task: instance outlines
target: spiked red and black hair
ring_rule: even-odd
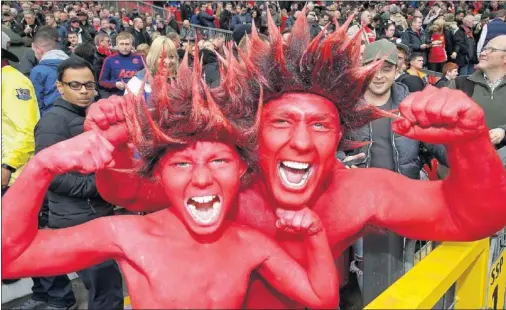
[[[348,38],[347,29],[351,21],[351,16],[341,28],[335,20],[336,31],[324,37],[329,24],[310,42],[310,34],[304,10],[293,27],[288,42],[284,44],[279,30],[268,12],[269,43],[262,41],[253,25],[251,36],[247,37],[247,51],[238,50],[240,61],[232,57],[230,46],[222,62],[221,71],[222,82],[220,87],[221,91],[218,101],[235,109],[243,105],[252,106],[259,100],[261,90],[263,89],[265,102],[290,92],[310,93],[324,97],[334,103],[340,115],[341,127],[345,132],[359,128],[376,119],[383,117],[395,117],[393,115],[366,103],[361,99],[367,85],[383,61],[376,61],[367,66],[360,66],[360,52],[361,30],[352,38]],[[343,149],[360,146],[344,142],[339,146]]]
[[[153,169],[163,154],[169,149],[177,148],[201,140],[216,140],[235,145],[241,157],[248,165],[250,173],[254,170],[256,154],[255,149],[256,143],[255,139],[260,116],[255,113],[260,102],[254,102],[254,106],[242,105],[232,110],[230,106],[217,104],[210,93],[214,90],[209,89],[202,77],[202,65],[198,57],[195,57],[193,69],[188,66],[188,52],[184,58],[176,78],[168,81],[167,70],[159,69],[158,74],[153,77],[146,71],[146,75],[151,85],[151,104],[153,108],[148,109],[142,90],[136,96],[129,92],[125,97],[124,111],[132,142],[141,158],[141,164],[138,172],[145,176],[151,176]],[[145,78],[140,89],[144,89]],[[159,66],[163,66],[162,60]],[[259,96],[263,97],[260,91]]]

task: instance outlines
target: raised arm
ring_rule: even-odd
[[[266,252],[267,256],[257,270],[269,283],[281,293],[298,302],[312,308],[336,308],[339,303],[339,288],[337,272],[326,235],[320,220],[313,211],[306,208],[299,211],[286,211],[278,209],[276,213],[280,219],[276,223],[277,227],[288,232],[295,232],[303,235],[307,257],[307,265],[306,269],[289,256],[281,247],[272,240],[262,235],[260,241],[255,241],[256,245],[261,245],[262,251]]]
[[[162,187],[157,183],[151,180],[143,178],[136,174],[134,170],[136,163],[134,159],[134,152],[128,147],[129,135],[124,116],[121,106],[125,103],[123,97],[116,96],[112,96],[107,99],[100,100],[92,105],[89,110],[84,125],[85,130],[97,130],[102,132],[104,137],[116,148],[113,152],[114,165],[101,170],[96,173],[96,180],[99,193],[106,201],[133,211],[156,211],[167,207],[167,202],[166,195]]]
[[[104,167],[110,163],[113,147],[102,137],[95,132],[89,132],[59,143],[42,151],[30,160],[17,180],[2,199],[2,248],[3,252],[2,271],[2,278],[11,278],[31,276],[46,276],[77,271],[112,258],[119,258],[121,254],[121,249],[116,242],[115,236],[117,232],[113,218],[103,218],[75,227],[58,230],[38,230],[38,216],[46,191],[55,175],[75,171],[82,173],[88,173]]]
[[[393,131],[414,139],[430,143],[445,144],[451,169],[448,178],[439,182],[413,181],[394,174],[377,171],[371,172],[368,181],[377,184],[374,188],[374,193],[377,197],[376,202],[369,211],[372,215],[370,222],[397,232],[405,236],[416,239],[468,241],[490,236],[506,226],[506,172],[496,151],[490,141],[489,133],[484,121],[484,114],[481,108],[462,92],[444,88],[439,90],[429,87],[422,92],[413,94],[401,103],[400,110],[404,118],[396,120],[393,125]]]

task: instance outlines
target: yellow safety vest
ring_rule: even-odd
[[[12,185],[24,166],[33,155],[35,149],[34,132],[34,128],[40,118],[40,114],[34,88],[30,80],[16,69],[11,66],[6,66],[2,68],[2,98],[1,102],[2,124],[1,143],[2,141],[2,164],[6,164],[17,169],[17,170],[11,177],[9,185]]]

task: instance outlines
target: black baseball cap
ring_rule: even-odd
[[[2,33],[1,43],[2,51],[1,58],[14,62],[19,62],[19,58],[14,54],[12,52],[8,51],[8,42],[10,42],[10,39],[8,35],[3,32]]]

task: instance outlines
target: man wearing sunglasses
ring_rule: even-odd
[[[91,105],[96,93],[96,85],[92,67],[87,61],[76,56],[72,56],[58,65],[56,87],[61,97],[54,102],[53,108],[44,115],[35,127],[35,153],[59,142],[69,139],[82,133],[86,110]],[[57,229],[75,226],[99,217],[113,215],[113,206],[102,199],[97,190],[94,174],[84,175],[77,173],[67,173],[55,176],[48,189],[47,196],[49,203],[48,228]],[[121,275],[118,267],[115,262],[109,261],[77,272],[88,290],[88,308],[93,309],[123,309],[123,296]],[[55,280],[60,288],[59,296],[67,296],[67,299],[59,300],[59,304],[52,303],[51,296],[46,299],[47,303],[53,308],[67,309],[75,307],[75,300],[68,277],[64,275],[59,276],[55,275]],[[84,157],[89,154],[79,154]]]
[[[506,107],[505,103],[506,93],[506,35],[501,35],[490,40],[480,53],[478,66],[476,66],[478,70],[468,76],[462,76],[450,82],[449,87],[459,89],[463,91],[471,97],[477,103],[483,108],[487,125],[490,130],[489,132],[492,143],[498,148],[506,146]]]

